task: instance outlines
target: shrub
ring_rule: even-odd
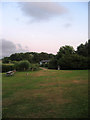
[[[30,70],[34,71],[39,69],[39,64],[31,64],[30,69]]]
[[[22,71],[28,70],[30,65],[29,61],[25,60],[26,61],[20,61],[19,63],[15,63],[17,64],[15,65],[17,69],[17,70]]]
[[[19,70],[19,62],[14,62],[14,66],[16,70]]]
[[[2,72],[7,72],[15,69],[15,68],[14,64],[2,64]]]

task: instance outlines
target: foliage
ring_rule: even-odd
[[[88,54],[90,58],[90,38],[88,41]]]
[[[78,46],[76,52],[72,46],[67,45],[60,47],[60,48],[56,55],[50,54],[44,52],[38,53],[34,52],[18,53],[13,54],[9,57],[4,57],[2,60],[3,63],[14,63],[15,61],[15,66],[17,70],[21,68],[18,67],[19,64],[16,62],[21,61],[22,61],[26,60],[30,62],[28,63],[34,64],[38,63],[39,64],[41,60],[50,60],[49,64],[43,64],[40,66],[44,67],[48,67],[50,69],[57,69],[59,64],[60,66],[60,68],[63,69],[90,69],[90,62],[89,64],[90,60],[90,40],[87,40],[89,41],[84,44],[81,44]],[[33,65],[32,66],[36,69],[35,67],[37,66]]]
[[[61,68],[62,69],[75,69],[73,70],[78,69],[87,69],[88,67],[88,59],[86,57],[80,56],[76,54],[72,54],[74,55],[65,55],[61,58],[58,60],[58,64]]]
[[[77,54],[87,57],[88,55],[88,43],[86,41],[85,45],[81,44],[77,47]]]
[[[60,47],[59,52],[57,54],[57,58],[60,58],[64,55],[71,55],[71,54],[75,53],[75,51],[73,47],[72,46],[68,46],[67,45]]]
[[[31,64],[26,60],[22,61],[18,61],[20,62],[14,61],[13,60],[13,64],[6,64],[0,65],[0,69],[2,65],[2,72],[6,72],[11,70],[15,70],[14,69],[18,71],[23,71],[27,70],[34,71],[39,70],[39,64]]]
[[[17,53],[13,54],[9,57],[5,57],[1,60],[3,60],[3,63],[8,63],[14,61],[18,61],[27,60],[31,63],[38,63],[42,60],[47,60],[51,59],[55,57],[55,55],[42,52],[41,53],[31,52],[28,52],[24,53]]]
[[[2,72],[7,72],[15,69],[15,68],[14,64],[2,64]]]
[[[39,64],[31,64],[30,68],[29,69],[33,71],[35,71],[39,69]]]
[[[90,69],[90,55],[88,58],[88,69]]]
[[[10,58],[8,57],[4,57],[2,60],[3,63],[9,63],[10,62]]]
[[[82,43],[81,45],[77,47],[77,51],[74,50],[72,46],[62,46],[59,50],[59,51],[56,56],[57,62],[57,67],[59,65],[61,69],[90,69],[90,63],[89,65],[90,59],[89,60],[90,56],[88,59],[88,52],[89,54],[88,50],[90,49],[90,39],[87,44],[87,41],[84,46]],[[56,69],[56,67],[53,68]]]
[[[13,61],[15,69],[15,70],[19,70],[19,62],[15,61]]]
[[[51,60],[48,65],[48,68],[51,69],[57,69],[57,59],[51,59]]]
[[[18,70],[23,71],[28,70],[30,65],[30,63],[26,60],[22,61],[21,61],[16,65],[18,68]]]

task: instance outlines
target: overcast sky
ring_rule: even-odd
[[[39,3],[33,2],[25,2],[2,2],[0,6],[1,6],[2,12],[2,35],[1,33],[0,38],[2,41],[2,56],[8,56],[13,53],[18,52],[29,52],[27,51],[34,52],[44,52],[56,54],[61,46],[68,45],[70,45],[74,47],[75,50],[78,45],[87,41],[88,41],[88,2],[66,2],[68,3],[62,2],[42,2],[44,3],[38,2]]]

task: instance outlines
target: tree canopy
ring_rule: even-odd
[[[26,60],[30,62],[28,63],[34,63],[32,64],[38,63],[42,60],[50,60],[49,64],[45,65],[50,69],[57,69],[59,65],[61,69],[90,69],[90,62],[89,64],[90,58],[90,40],[87,40],[89,41],[84,44],[81,43],[77,48],[76,52],[73,47],[68,45],[67,45],[60,47],[60,48],[56,55],[50,54],[43,52],[39,53],[35,52],[17,53],[13,54],[9,57],[5,57],[2,59],[3,63],[7,63],[11,62],[20,61]]]

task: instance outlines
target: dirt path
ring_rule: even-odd
[[[40,69],[45,70],[49,70],[46,68],[40,67]]]

